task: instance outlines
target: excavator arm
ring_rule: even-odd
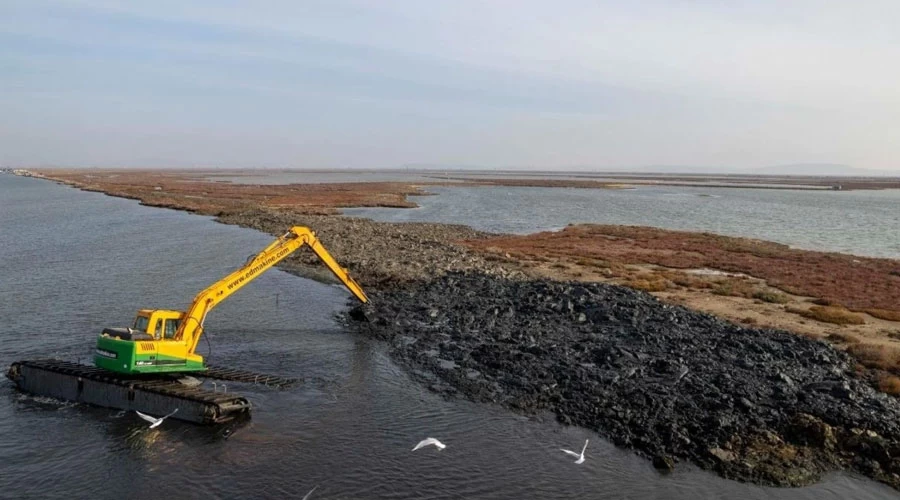
[[[204,321],[208,313],[222,301],[301,247],[307,244],[344,285],[362,302],[369,302],[367,297],[358,283],[350,277],[348,271],[340,266],[323,246],[313,231],[306,227],[296,226],[278,238],[259,253],[251,258],[241,267],[199,293],[185,312],[159,309],[143,309],[138,312],[133,328],[106,328],[98,337],[94,360],[94,366],[117,373],[136,374],[201,371],[206,369],[202,356],[195,352],[203,330]]]
[[[198,294],[185,314],[175,335],[175,340],[181,340],[187,344],[189,353],[194,353],[203,331],[203,324],[207,314],[219,303],[304,245],[308,245],[319,258],[329,269],[350,291],[354,296],[364,303],[368,302],[368,298],[358,283],[350,276],[348,271],[340,266],[324,247],[311,229],[303,226],[294,226],[255,256],[249,258],[245,265],[210,286]]]

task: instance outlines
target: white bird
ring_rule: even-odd
[[[587,439],[580,454],[573,451],[564,449],[559,449],[569,455],[579,458],[573,463],[578,464],[584,463],[585,459],[584,453],[589,442]]]
[[[142,413],[136,410],[135,411],[139,417],[146,421],[151,423],[150,428],[154,428],[160,425],[167,418],[176,413],[178,410],[177,407],[174,411],[162,417],[158,418],[153,417]]]
[[[429,437],[424,440],[420,441],[411,451],[415,451],[426,446],[433,445],[439,449],[437,450],[442,450],[447,446],[434,438]]]
[[[302,500],[307,500],[318,487],[318,485],[311,489],[303,498],[302,496]]]

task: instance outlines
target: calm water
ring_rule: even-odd
[[[551,419],[529,419],[489,405],[444,401],[409,380],[386,356],[381,345],[344,332],[332,317],[348,300],[346,291],[271,270],[212,312],[206,325],[211,347],[201,340],[201,351],[219,364],[306,378],[309,382],[282,393],[228,384],[247,395],[255,406],[252,421],[225,440],[219,430],[170,420],[152,432],[134,415],[20,395],[6,379],[0,385],[0,497],[11,498],[298,498],[318,484],[312,498],[590,498],[673,499],[715,498],[796,499],[897,498],[896,492],[871,481],[839,474],[807,489],[770,489],[727,481],[685,465],[672,475],[658,475],[646,461],[607,444],[585,429],[560,427]],[[74,359],[88,357],[100,327],[127,325],[138,307],[183,307],[196,292],[233,269],[271,240],[268,235],[215,223],[204,217],[139,206],[136,202],[73,190],[43,181],[0,175],[0,365],[22,358],[53,355]],[[573,465],[557,448],[578,446],[589,437],[588,460],[581,466]],[[449,445],[445,451],[408,451],[423,437],[436,436]]]
[[[427,189],[438,195],[412,198],[421,208],[414,209],[346,209],[343,213],[387,221],[419,221],[461,223],[486,231],[523,234],[538,231],[560,229],[570,223],[588,223],[638,225],[684,230],[704,231],[733,236],[745,236],[784,243],[799,248],[842,252],[866,256],[900,258],[900,190],[868,191],[798,191],[720,188],[648,187],[624,190],[553,188],[461,187],[435,187]]]

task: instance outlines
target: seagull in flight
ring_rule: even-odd
[[[442,450],[447,446],[434,438],[429,437],[424,440],[420,441],[411,451],[415,451],[426,446],[433,445],[439,449],[437,450]]]
[[[316,485],[313,489],[308,492],[303,498],[302,496],[302,500],[308,500],[309,498],[312,494],[318,487],[318,485]]]
[[[157,427],[167,418],[171,416],[178,411],[177,407],[174,411],[162,417],[158,418],[153,417],[142,413],[136,410],[135,411],[139,417],[146,421],[152,423],[149,427],[150,429]]]
[[[580,454],[573,451],[564,449],[559,449],[565,453],[578,458],[574,463],[579,464],[583,463],[585,460],[584,452],[589,442],[587,439]]]

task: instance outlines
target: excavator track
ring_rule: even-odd
[[[192,372],[191,375],[205,378],[229,381],[234,381],[255,384],[278,389],[290,387],[299,381],[295,378],[286,378],[272,375],[262,374],[241,370],[224,368],[213,366],[207,366],[207,370],[200,372]]]
[[[163,415],[179,409],[171,418],[203,424],[219,424],[250,415],[251,404],[245,397],[222,391],[211,391],[198,387],[185,385],[173,376],[132,376],[117,374],[91,366],[56,359],[43,359],[13,362],[6,375],[22,390],[29,393],[104,407],[126,410],[135,410],[154,415]],[[213,374],[231,375],[227,369],[222,372],[213,370]]]

